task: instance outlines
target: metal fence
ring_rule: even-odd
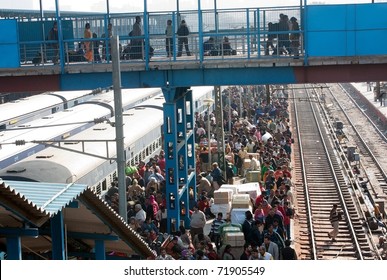
[[[263,59],[269,55],[273,56],[284,57],[292,55],[289,38],[291,34],[299,34],[299,45],[298,50],[302,56],[303,50],[302,36],[303,30],[301,7],[280,7],[282,8],[247,9],[209,10],[154,13],[136,13],[108,14],[77,14],[61,18],[59,22],[63,26],[60,31],[61,37],[57,46],[45,37],[55,19],[51,18],[28,21],[23,20],[19,24],[27,25],[38,25],[29,31],[28,36],[20,36],[20,56],[22,65],[52,65],[56,60],[56,56],[62,58],[64,64],[71,64],[84,62],[99,63],[110,63],[110,46],[108,34],[108,23],[112,24],[112,35],[119,35],[120,45],[120,58],[126,63],[144,61],[172,61],[188,59],[202,62],[207,60],[222,59]],[[187,37],[190,56],[184,54],[185,46],[183,50],[183,55],[179,57],[179,39],[177,34],[178,24],[183,18],[189,27],[190,33]],[[288,30],[268,30],[268,23],[279,23],[280,14],[288,15],[288,19],[295,16],[298,20],[300,30],[291,31],[292,24],[288,21]],[[165,35],[166,23],[169,19],[173,21],[172,55],[168,56],[166,50],[166,39]],[[139,37],[130,37],[129,33],[133,28],[136,16],[140,16],[143,35]],[[90,61],[85,60],[84,42],[91,42],[93,54]],[[90,24],[94,39],[84,39],[84,30],[86,22]],[[212,53],[206,50],[205,43],[211,37],[214,41]],[[272,43],[267,51],[268,40]],[[224,44],[227,39],[229,44]]]

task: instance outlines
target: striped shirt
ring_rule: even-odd
[[[211,228],[211,232],[214,234],[220,235],[219,230],[220,226],[226,222],[222,219],[215,219],[212,223]]]

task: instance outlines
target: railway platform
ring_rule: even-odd
[[[363,82],[365,83],[353,83],[352,85],[360,92],[363,99],[372,106],[371,107],[378,116],[384,125],[387,125],[387,93],[384,94],[381,98],[377,100],[375,99],[374,86],[375,85],[367,83]]]

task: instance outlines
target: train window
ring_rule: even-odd
[[[139,160],[139,156],[137,154],[135,157],[135,162],[138,162]],[[133,163],[133,165],[134,165],[134,164]]]
[[[149,156],[149,147],[147,147],[146,150],[146,157]]]
[[[50,158],[54,156],[53,155],[40,155],[35,157],[38,159]]]
[[[142,160],[142,152],[140,152],[138,156],[138,161],[136,161],[137,163]]]
[[[146,150],[143,150],[142,153],[142,159],[145,159],[147,155],[146,154]]]
[[[75,145],[79,143],[80,142],[72,141],[74,142],[68,141],[70,142],[65,142],[62,144],[67,145]]]
[[[20,167],[19,168],[9,169],[5,172],[9,173],[21,173],[26,171],[26,168]]]
[[[98,194],[101,194],[101,184],[99,183],[95,188],[95,192]]]
[[[0,126],[0,130],[2,130],[6,129],[6,124],[1,124]]]
[[[106,178],[102,183],[102,191],[106,191],[107,189],[107,185]],[[99,194],[101,192],[100,190]]]

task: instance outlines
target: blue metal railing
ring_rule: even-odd
[[[85,62],[82,54],[81,43],[88,41],[93,42],[93,63],[110,63],[109,37],[102,37],[102,33],[107,34],[107,26],[110,21],[113,25],[113,34],[119,35],[121,50],[121,58],[123,63],[143,63],[147,70],[151,62],[173,62],[179,60],[190,60],[203,66],[207,61],[225,59],[235,60],[242,59],[264,59],[267,37],[272,34],[293,33],[289,31],[268,32],[267,27],[268,22],[278,21],[279,13],[287,13],[289,17],[301,15],[301,7],[282,7],[278,9],[236,9],[216,10],[216,17],[214,10],[168,12],[160,13],[125,14],[97,14],[73,15],[75,17],[57,18],[58,24],[63,20],[73,22],[73,32],[68,34],[59,41],[59,51],[62,69],[72,65]],[[55,50],[49,46],[56,42],[39,38],[35,41],[29,41],[20,40],[21,65],[34,65],[32,60],[39,52],[46,54],[39,65],[50,66],[53,60],[49,58]],[[188,45],[192,56],[177,57],[178,37],[176,33],[178,27],[177,23],[179,18],[187,21],[190,31],[188,38]],[[165,30],[167,18],[173,20],[174,32],[173,39],[174,45],[172,57],[168,57],[165,48]],[[129,37],[129,32],[133,27],[135,15],[140,15],[143,21],[142,26],[144,35],[137,37]],[[218,55],[208,56],[204,50],[203,44],[209,37],[213,37],[216,43],[214,47]],[[92,32],[96,33],[97,38],[83,40],[83,28],[86,22],[90,23]],[[233,52],[229,54],[223,50],[222,40],[227,37]],[[131,46],[130,42],[134,40],[141,41],[141,46]],[[277,38],[274,43],[278,45]],[[302,34],[302,29],[298,33]]]

